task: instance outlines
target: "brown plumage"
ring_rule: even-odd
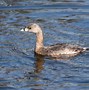
[[[46,56],[57,57],[70,57],[80,54],[82,52],[86,51],[87,48],[85,48],[75,45],[67,44],[65,43],[52,45],[48,46],[44,46],[43,43],[43,34],[40,26],[34,23],[32,24],[21,30],[21,31],[25,31],[32,32],[36,34],[36,42],[35,53]]]

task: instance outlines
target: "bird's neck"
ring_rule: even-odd
[[[36,47],[35,51],[38,52],[44,47],[43,42],[43,34],[41,30],[40,32],[36,34]]]

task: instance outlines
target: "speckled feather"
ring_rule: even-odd
[[[22,31],[26,31],[35,33],[36,35],[36,44],[35,53],[46,56],[57,57],[71,57],[79,54],[87,50],[88,49],[89,49],[89,48],[85,48],[81,47],[77,45],[68,44],[64,43],[47,46],[44,46],[43,43],[43,34],[40,26],[34,23],[35,24],[32,24],[28,26],[24,29],[22,29]]]

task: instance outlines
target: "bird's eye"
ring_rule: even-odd
[[[31,29],[31,27],[28,28]]]
[[[27,28],[30,29],[32,28],[28,26]]]

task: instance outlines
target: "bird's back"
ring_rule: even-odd
[[[83,49],[85,48],[80,47],[80,46],[68,44],[63,43],[61,44],[57,44],[49,46],[43,48],[42,53],[44,55],[46,55],[54,57],[66,56],[70,56],[68,57],[73,56],[74,56],[86,50]]]

